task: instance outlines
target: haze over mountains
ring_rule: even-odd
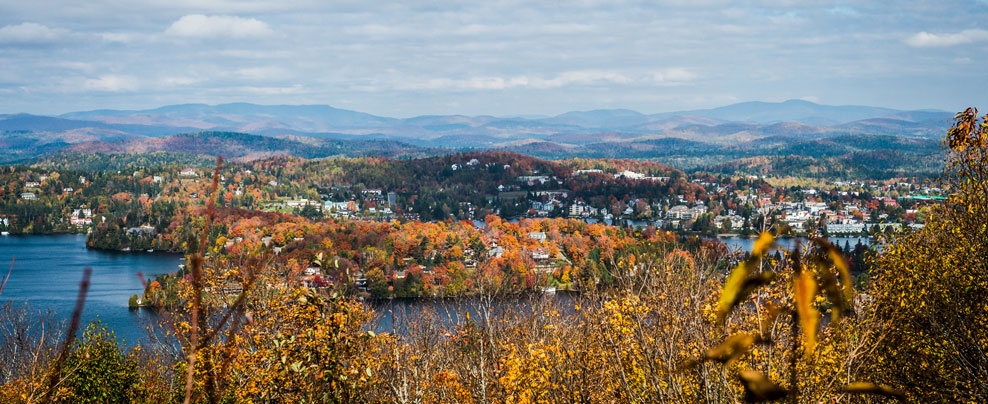
[[[0,145],[8,152],[3,161],[14,161],[60,151],[101,152],[172,151],[207,154],[234,153],[233,157],[252,158],[282,153],[310,157],[340,154],[389,155],[406,153],[418,149],[503,149],[544,156],[593,155],[602,153],[641,158],[657,157],[672,150],[701,150],[706,148],[769,147],[795,142],[817,142],[832,138],[878,135],[923,139],[940,139],[954,113],[934,110],[907,111],[867,106],[828,106],[800,100],[780,102],[747,102],[710,109],[646,114],[626,109],[575,111],[549,117],[511,117],[444,115],[392,118],[320,105],[193,104],[173,105],[147,110],[100,110],[73,112],[54,117],[22,114],[0,115]],[[231,136],[227,131],[258,136]]]

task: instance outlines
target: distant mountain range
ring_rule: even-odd
[[[821,140],[845,136],[889,135],[919,139],[941,139],[954,113],[932,110],[908,111],[866,106],[828,106],[801,100],[780,102],[747,102],[710,109],[647,114],[625,109],[574,111],[550,117],[513,117],[440,115],[399,118],[385,117],[323,105],[262,105],[239,103],[217,105],[193,104],[172,105],[148,110],[100,110],[73,112],[54,117],[23,114],[0,115],[0,144],[7,152],[0,161],[18,161],[59,151],[133,152],[158,150],[208,154],[217,153],[245,159],[281,153],[310,157],[339,154],[376,155],[407,155],[422,152],[432,153],[447,149],[502,149],[552,156],[613,154],[617,157],[653,158],[678,150],[769,148],[788,143]],[[231,132],[254,135],[230,137]]]

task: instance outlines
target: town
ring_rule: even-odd
[[[218,198],[221,205],[304,216],[313,219],[328,217],[351,220],[408,221],[483,220],[489,214],[512,220],[523,218],[577,218],[585,221],[636,227],[653,226],[658,229],[684,234],[749,236],[772,226],[782,225],[795,235],[872,235],[892,229],[923,227],[930,205],[943,200],[942,191],[925,179],[799,181],[755,175],[731,176],[699,172],[688,174],[656,164],[637,163],[639,171],[626,168],[627,161],[608,162],[608,168],[579,168],[571,162],[542,162],[551,166],[517,168],[523,156],[485,153],[448,156],[440,159],[451,163],[432,173],[440,180],[433,184],[385,184],[371,176],[340,175],[325,179],[300,178],[299,172],[326,167],[309,167],[313,163],[295,160],[229,166],[220,179],[224,191]],[[128,235],[150,238],[170,222],[168,216],[180,205],[199,202],[205,193],[205,170],[192,167],[139,169],[130,173],[69,173],[22,168],[3,173],[7,184],[0,192],[0,231],[16,233],[51,232],[85,232],[110,219],[124,217]],[[316,164],[335,165],[331,159]],[[103,186],[121,188],[105,192]],[[471,183],[459,178],[477,179]]]

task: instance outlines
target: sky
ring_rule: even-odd
[[[91,109],[141,109],[185,103],[325,104],[384,116],[403,117],[430,114],[551,115],[574,110],[626,108],[648,113],[715,107],[738,102],[801,99],[832,105],[867,105],[907,109],[931,108],[957,111],[973,105],[988,109],[988,0],[879,1],[777,0],[727,1],[716,0],[586,1],[418,1],[122,0],[53,1],[49,0],[0,0],[0,113],[56,114]]]

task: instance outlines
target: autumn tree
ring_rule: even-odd
[[[947,157],[943,180],[951,195],[945,204],[932,210],[924,229],[897,237],[877,259],[878,272],[873,295],[875,315],[882,323],[872,337],[876,342],[871,370],[878,379],[905,390],[915,401],[936,402],[983,402],[988,400],[988,319],[988,183],[988,117],[978,118],[976,109],[969,109],[957,115],[944,141]]]

